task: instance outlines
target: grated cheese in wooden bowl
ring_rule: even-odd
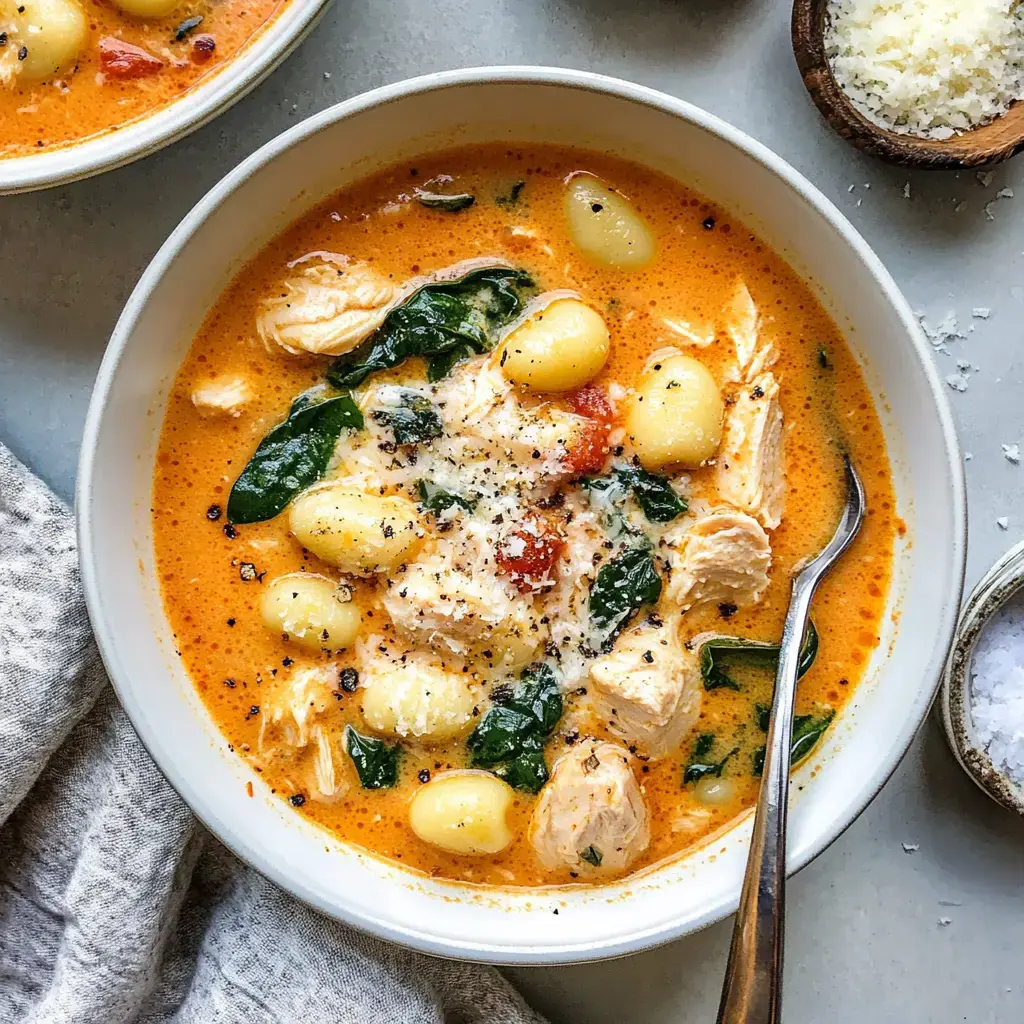
[[[825,43],[834,78],[860,112],[875,124],[898,133],[941,140],[991,121],[1024,95],[1024,14],[1017,2],[1006,0],[829,0]]]

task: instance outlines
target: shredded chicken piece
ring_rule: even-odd
[[[757,349],[761,318],[749,290],[742,279],[737,279],[733,294],[722,310],[725,331],[735,347],[739,375],[739,379],[743,379]]]
[[[728,413],[724,438],[717,459],[717,483],[722,500],[756,517],[765,528],[771,530],[779,526],[783,512],[785,496],[785,480],[783,464],[783,418],[779,397],[778,383],[772,373],[765,372],[743,385]]]
[[[541,792],[533,812],[529,837],[540,861],[547,868],[567,867],[580,874],[589,875],[625,870],[647,847],[650,839],[647,809],[631,766],[632,758],[627,750],[615,744],[590,739],[577,745],[555,761],[550,779]]]
[[[703,691],[697,656],[683,645],[679,633],[679,616],[674,615],[658,625],[646,624],[618,636],[612,651],[595,660],[590,667],[595,699],[595,709],[613,734],[652,759],[671,754],[693,727],[699,716]]]
[[[715,332],[708,324],[697,328],[682,318],[672,318],[663,316],[659,318],[664,326],[680,339],[683,344],[700,348],[705,348],[711,345],[715,340]]]
[[[332,697],[334,669],[324,666],[296,670],[289,676],[282,676],[275,679],[261,701],[258,752],[265,757],[285,757],[293,759],[308,791],[304,795],[323,802],[333,802],[345,795],[349,787],[338,769],[336,758],[341,752],[330,718],[336,703]]]
[[[390,309],[396,290],[388,279],[366,264],[341,261],[319,263],[303,267],[284,280],[277,293],[265,299],[257,319],[257,331],[267,348],[277,347],[290,354],[341,355],[354,349],[380,326]]]
[[[191,396],[192,402],[201,415],[208,417],[221,415],[240,416],[242,409],[253,399],[253,390],[247,378],[239,375],[226,374],[200,382],[194,388]]]
[[[769,584],[768,572],[771,564],[771,549],[768,536],[758,521],[747,513],[720,508],[664,535],[664,542],[670,547],[669,562],[671,573],[666,590],[667,597],[684,611],[701,603],[742,605],[759,602]]]

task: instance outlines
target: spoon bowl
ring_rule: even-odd
[[[805,86],[815,104],[830,126],[843,138],[862,151],[892,163],[914,168],[957,169],[978,167],[1006,160],[1024,148],[1024,103],[1016,103],[1004,114],[989,123],[942,140],[923,138],[891,131],[873,123],[858,110],[835,79],[826,53],[825,36],[828,0],[794,0],[791,27],[794,54]]]

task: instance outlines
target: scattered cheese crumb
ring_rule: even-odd
[[[969,452],[965,452],[964,457],[965,462],[973,460],[973,453]]]
[[[1007,531],[1009,525],[1009,521],[1008,517],[1003,516],[996,519],[997,526],[1002,530]]]
[[[916,843],[909,843],[903,842],[901,844],[902,848],[905,853],[910,854],[917,852],[920,848],[920,844]]]
[[[945,379],[948,386],[955,391],[960,392],[967,392],[969,380],[962,372],[958,374],[949,374]]]
[[[903,188],[903,197],[906,199],[911,199],[911,184],[908,180],[905,184]]]
[[[1002,444],[1001,447],[1005,458],[1014,465],[1019,464],[1021,457],[1020,448],[1018,444]]]
[[[952,919],[947,917],[939,917],[938,924],[942,927],[946,927],[952,923]]]
[[[915,315],[929,341],[935,350],[944,354],[948,354],[947,342],[965,340],[965,334],[960,330],[957,318],[953,311],[949,311],[935,327],[930,327],[923,313],[917,312]]]
[[[982,187],[989,187],[991,184],[995,173],[991,171],[979,171],[976,176],[979,183]]]
[[[856,107],[873,122],[896,132],[943,140],[1001,115],[1021,96],[1024,41],[1020,30],[1022,14],[1016,4],[1010,14],[1006,0],[830,0],[825,43],[833,74]]]
[[[981,319],[988,319],[991,315],[991,309],[988,307],[976,307],[972,309],[972,316]]]
[[[997,197],[1006,198],[1010,199],[1014,198],[1014,193],[1011,187],[1004,187],[997,192]]]

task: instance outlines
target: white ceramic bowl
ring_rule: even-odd
[[[870,665],[868,677],[811,761],[796,772],[788,867],[800,869],[839,835],[873,798],[903,755],[932,701],[959,608],[965,552],[965,501],[960,459],[946,400],[909,308],[880,262],[840,213],[795,170],[739,131],[678,99],[624,82],[566,70],[508,67],[433,75],[368,93],[311,118],[262,148],[214,188],[183,221],[154,259],[129,300],[103,362],[87,420],[78,491],[82,569],[90,611],[106,666],[141,738],[165,774],[208,827],[245,860],[321,911],[386,938],[437,954],[510,963],[571,962],[637,951],[699,929],[736,909],[750,827],[749,816],[711,844],[687,856],[621,883],[590,890],[485,891],[423,878],[342,845],[292,813],[225,744],[177,661],[154,581],[149,503],[153,462],[168,386],[207,310],[240,267],[285,226],[328,194],[383,165],[457,142],[545,140],[608,149],[677,176],[735,212],[800,271],[841,325],[877,396],[893,464],[899,511],[910,528],[897,553],[887,632]]]
[[[83,141],[25,156],[0,160],[0,195],[31,191],[76,181],[132,162],[186,136],[227,109],[271,74],[304,39],[326,9],[331,0],[293,0],[230,61],[216,73],[174,101],[127,125]]]

